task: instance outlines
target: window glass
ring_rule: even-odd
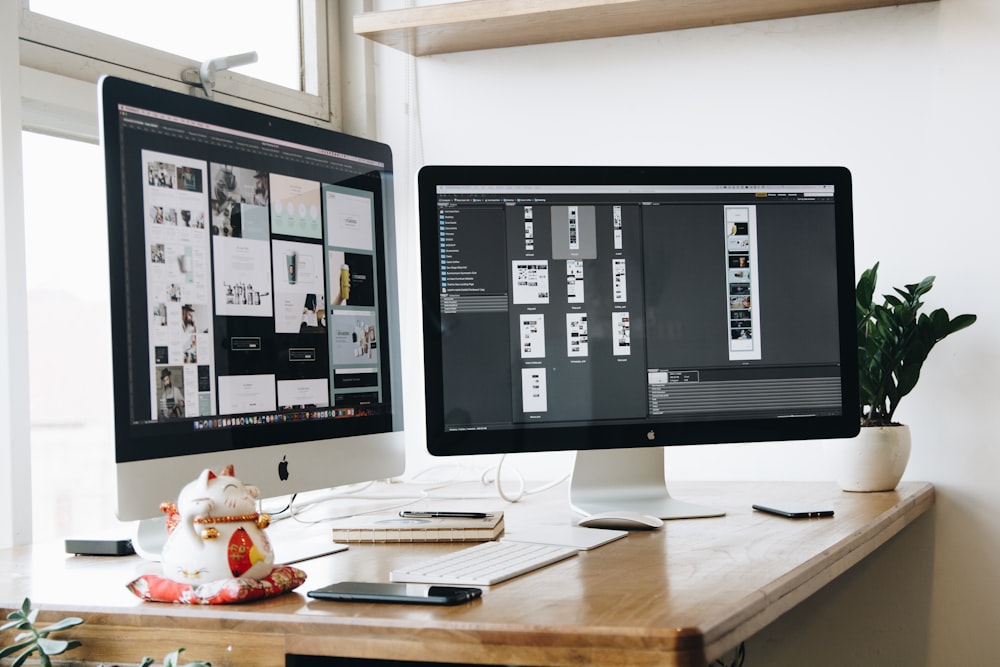
[[[296,90],[301,90],[300,64],[301,58],[298,0],[175,0],[165,3],[150,3],[131,0],[98,0],[91,2],[76,0],[30,0],[30,10],[57,19],[201,62],[214,58],[256,51],[259,57],[258,63],[238,67],[237,72]]]
[[[28,321],[33,507],[33,533],[35,541],[93,534],[116,524],[113,501],[114,486],[108,260],[102,152],[98,145],[22,132]]]

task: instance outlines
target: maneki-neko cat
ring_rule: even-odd
[[[269,523],[269,515],[257,513],[256,502],[260,492],[256,487],[244,484],[234,477],[233,465],[229,465],[217,473],[207,469],[181,490],[176,503],[165,503],[160,507],[168,516],[167,527],[169,533],[161,558],[164,577],[183,583],[200,584],[222,579],[239,578],[262,579],[272,573],[274,557],[273,550],[263,530]]]

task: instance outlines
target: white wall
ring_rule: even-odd
[[[986,664],[1000,654],[1000,634],[995,629],[1000,597],[1000,491],[996,482],[1000,461],[994,414],[1000,406],[1000,358],[994,234],[1000,165],[1000,4],[993,0],[942,0],[926,4],[641,36],[426,57],[414,61],[381,45],[376,48],[380,137],[393,145],[400,168],[402,241],[410,249],[401,269],[410,276],[404,324],[417,329],[419,302],[410,180],[419,163],[843,164],[854,172],[858,272],[880,259],[883,290],[936,273],[938,280],[927,304],[980,315],[978,324],[939,345],[925,367],[922,381],[897,414],[914,429],[914,452],[905,478],[934,481],[938,491],[936,509],[885,547],[748,643],[749,665],[927,665]],[[820,445],[765,444],[668,450],[669,477],[717,479],[828,479]],[[406,394],[412,470],[432,464],[422,453],[420,395]],[[546,476],[565,469],[565,459],[519,460],[526,473]],[[419,339],[410,337],[403,354],[419,359]],[[420,381],[420,365],[411,365],[407,384]],[[378,9],[402,6],[387,0]]]

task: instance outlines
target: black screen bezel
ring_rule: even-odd
[[[859,430],[859,402],[855,305],[852,181],[848,168],[832,166],[502,166],[431,165],[423,167],[417,176],[423,315],[426,439],[429,453],[440,456],[578,450],[853,437]],[[595,423],[580,426],[518,427],[493,430],[446,430],[444,422],[444,393],[442,363],[441,283],[440,277],[437,190],[439,185],[713,185],[754,183],[792,185],[834,184],[835,227],[842,413],[838,416],[818,416],[790,419],[741,419],[710,421],[666,422],[654,421],[630,425]],[[483,378],[488,382],[503,382],[505,378]]]
[[[386,266],[388,247],[385,226],[393,224],[393,166],[391,148],[386,144],[213,101],[113,77],[103,77],[99,89],[101,141],[105,160],[110,270],[112,369],[114,401],[115,454],[117,463],[253,448],[282,443],[322,441],[330,439],[397,431],[398,407],[391,404],[397,375],[390,359],[389,294]],[[223,127],[236,128],[249,133],[362,158],[383,166],[372,168],[381,185],[381,206],[376,206],[375,247],[378,284],[379,319],[383,323],[380,355],[383,372],[383,399],[378,415],[295,422],[254,424],[195,431],[189,418],[172,422],[138,424],[133,421],[133,384],[138,381],[133,368],[148,368],[148,350],[141,345],[145,338],[141,331],[134,331],[135,321],[141,321],[146,307],[144,268],[130,265],[130,258],[142,247],[141,218],[138,226],[130,215],[122,174],[121,120],[118,111],[120,104]]]

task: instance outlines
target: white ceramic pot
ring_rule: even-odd
[[[831,441],[826,444],[827,457],[832,465],[836,480],[844,491],[863,492],[889,491],[896,488],[905,470],[911,452],[911,437],[908,425],[880,427],[863,427],[856,438]]]

